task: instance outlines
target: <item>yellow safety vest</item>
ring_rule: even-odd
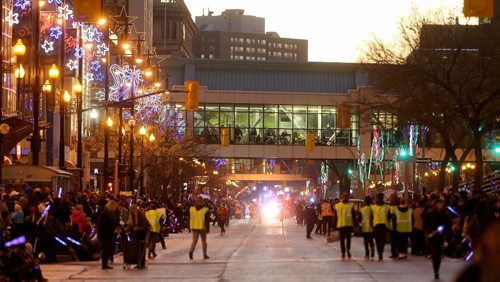
[[[392,218],[391,216],[391,220],[386,222],[386,226],[389,230],[393,230],[393,223]],[[390,205],[389,208],[389,213],[392,215],[394,215],[395,211],[397,208],[398,207],[394,205]]]
[[[351,203],[345,203],[341,202],[337,204],[336,203],[335,209],[337,213],[337,228],[349,226],[353,226],[353,221],[352,214],[353,204]]]
[[[371,208],[373,212],[373,226],[375,226],[379,224],[382,224],[387,225],[387,218],[388,210],[387,205],[383,204],[384,205],[372,205]]]
[[[331,205],[328,203],[323,203],[321,207],[321,215],[324,216],[333,216],[333,212],[331,208]]]
[[[361,209],[362,219],[362,232],[365,233],[373,232],[373,228],[371,220],[372,214],[372,210],[370,206],[365,206]]]
[[[190,229],[199,230],[204,230],[206,229],[205,224],[205,215],[208,211],[208,207],[204,207],[198,210],[193,206],[190,209]]]
[[[400,210],[396,208],[395,210],[396,222],[396,231],[400,233],[410,233],[412,230],[412,211],[413,210],[409,209],[405,212],[401,212]]]
[[[150,224],[151,228],[150,230],[151,232],[160,233],[161,229],[160,223],[161,213],[155,210],[150,210],[146,212],[145,215]]]

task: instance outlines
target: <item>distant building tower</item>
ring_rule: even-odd
[[[197,28],[186,5],[183,0],[154,0],[153,5],[153,17],[152,44],[156,49],[157,55],[168,55],[169,57],[192,58],[193,56],[191,43],[193,36],[197,31]]]
[[[211,11],[207,16],[196,16],[196,24],[199,30],[193,39],[193,54],[195,58],[210,59],[235,60],[260,61],[285,62],[308,62],[308,41],[301,39],[282,38],[275,32],[265,32],[265,19],[254,16],[244,15],[244,10],[238,9],[225,10],[220,16],[213,16]]]

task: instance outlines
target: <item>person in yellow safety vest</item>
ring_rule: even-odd
[[[384,194],[379,192],[376,196],[376,204],[372,205],[371,204],[371,208],[373,213],[373,224],[374,234],[377,250],[379,260],[382,260],[383,258],[384,247],[386,242],[387,227],[388,219],[388,214],[389,210],[388,206],[384,203]]]
[[[342,196],[342,201],[335,205],[335,213],[337,221],[337,227],[339,230],[342,258],[345,258],[346,251],[348,258],[351,258],[350,248],[351,246],[351,237],[355,219],[354,212],[353,204],[349,202],[349,196],[346,192]]]
[[[364,205],[361,209],[361,214],[362,218],[361,229],[363,236],[364,245],[365,249],[365,259],[368,259],[371,251],[371,257],[374,257],[374,249],[373,226],[373,214],[371,206],[371,198],[367,196],[365,199]]]
[[[191,247],[189,253],[189,258],[193,260],[193,253],[195,249],[196,245],[198,241],[198,237],[201,237],[202,243],[202,247],[204,259],[209,259],[209,256],[207,254],[207,234],[209,231],[210,216],[209,209],[205,206],[203,206],[203,201],[202,197],[197,197],[195,201],[194,206],[191,206],[189,211],[190,213],[190,227],[192,235],[192,242]]]
[[[398,251],[397,246],[398,248],[397,237],[397,232],[394,228],[393,223],[393,219],[395,215],[395,210],[397,209],[398,203],[398,197],[396,193],[395,193],[391,195],[389,209],[389,220],[387,223],[387,227],[389,231],[391,247],[391,255],[389,258],[395,259],[398,258]]]
[[[395,227],[397,234],[397,238],[399,254],[399,259],[403,259],[407,258],[408,246],[409,235],[412,230],[412,209],[407,206],[405,199],[401,199],[398,206],[395,210],[393,219],[393,223]]]
[[[333,219],[333,212],[331,203],[327,200],[325,199],[322,204],[321,207],[322,225],[322,229],[323,235],[327,234],[327,236],[329,236],[331,232],[332,225]]]
[[[160,212],[156,210],[156,205],[154,202],[150,202],[146,207],[145,215],[150,225],[150,230],[148,242],[148,260],[157,256],[155,249],[156,244],[159,240],[161,229],[160,221],[162,216]]]

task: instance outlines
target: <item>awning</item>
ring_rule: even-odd
[[[8,117],[10,118],[3,119],[1,123],[5,123],[9,125],[10,129],[8,133],[4,137],[5,141],[2,143],[1,150],[1,155],[7,155],[16,145],[18,143],[25,138],[30,135],[33,131],[33,127],[32,123],[26,121],[15,117]]]
[[[24,165],[19,165],[14,165],[3,166],[3,173],[2,173],[4,181],[14,181],[18,180],[24,182],[52,182],[54,177],[65,178],[69,178],[73,175],[68,172],[54,167],[46,166]]]

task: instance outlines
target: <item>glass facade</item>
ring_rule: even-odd
[[[194,115],[194,135],[199,138],[201,143],[210,144],[220,144],[220,128],[227,127],[231,128],[230,140],[231,144],[253,145],[257,144],[272,145],[305,145],[307,131],[316,134],[316,145],[321,146],[341,145],[346,146],[356,146],[359,133],[359,111],[358,107],[352,107],[350,128],[346,129],[337,128],[337,106],[280,105],[256,105],[234,104],[206,104],[200,106]]]
[[[378,111],[373,112],[372,117],[372,124],[377,126],[381,133],[385,141],[384,142],[390,147],[398,147],[402,144],[404,136],[402,130],[398,126],[398,120],[396,115],[388,112],[378,110]]]

